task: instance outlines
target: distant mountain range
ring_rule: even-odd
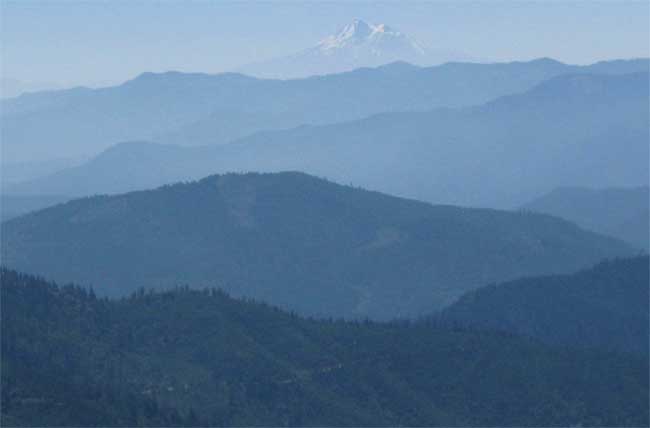
[[[237,71],[258,77],[287,79],[339,73],[365,67],[375,67],[397,61],[404,61],[412,64],[430,66],[453,61],[467,61],[471,58],[464,54],[447,51],[429,49],[407,35],[384,24],[373,25],[358,19],[344,27],[336,34],[326,37],[316,45],[289,56],[256,63],[245,66]]]
[[[3,162],[0,164],[2,167],[0,173],[0,193],[4,193],[5,190],[13,185],[40,177],[46,176],[71,167],[77,166],[89,159],[81,158],[74,159],[70,158],[60,158],[45,161],[21,162]]]
[[[573,222],[584,228],[624,240],[646,250],[650,249],[650,188],[645,186],[634,188],[619,188],[597,189],[566,187],[558,188],[522,206],[522,209],[545,213],[564,218]]]
[[[525,275],[571,272],[605,258],[635,254],[635,249],[619,241],[582,230],[568,222],[546,215],[432,205],[339,185],[298,173],[211,176],[198,182],[163,187],[156,190],[80,199],[2,222],[2,261],[6,266],[46,276],[65,283],[70,281],[93,286],[101,294],[124,295],[140,287],[169,288],[175,285],[218,286],[237,296],[248,296],[306,314],[324,316],[367,317],[378,319],[418,316],[447,305],[464,292],[491,282],[512,279]]]
[[[574,66],[547,59],[521,63],[487,64],[454,63],[422,69],[402,62],[375,68],[366,68],[340,74],[286,81],[257,79],[237,74],[145,73],[119,86],[95,89],[77,88],[68,90],[28,94],[1,102],[3,163],[50,160],[64,155],[73,158],[94,155],[114,144],[123,141],[146,140],[189,145],[220,144],[264,130],[289,128],[305,124],[325,124],[358,119],[384,112],[426,110],[438,107],[460,107],[484,103],[497,97],[526,91],[544,80],[566,73],[586,73],[619,74],[648,70],[649,60],[615,61],[598,63],[588,66]]]
[[[552,345],[589,347],[621,352],[632,352],[647,356],[649,343],[650,281],[649,277],[650,263],[648,255],[631,259],[620,259],[601,263],[593,268],[569,275],[549,276],[525,278],[502,284],[488,286],[468,293],[442,312],[438,318],[444,322],[478,329],[503,331],[536,338]]]
[[[37,82],[26,82],[18,79],[6,77],[0,77],[0,98],[3,99],[16,97],[28,92],[48,91],[61,89],[61,85],[55,83]]]
[[[32,196],[28,195],[12,195],[0,194],[0,221],[4,221],[24,214],[46,208],[71,199],[71,198],[63,196],[48,195],[42,196],[36,195]]]
[[[68,169],[42,179],[11,187],[11,192],[17,194],[89,195],[99,193],[116,193],[153,187],[182,180],[195,179],[217,172],[299,170],[345,183],[435,203],[506,208],[516,207],[560,185],[599,187],[646,185],[649,179],[648,163],[650,134],[647,72],[621,75],[574,74],[555,77],[522,94],[506,96],[480,106],[455,109],[436,109],[424,112],[386,113],[359,120],[323,126],[305,126],[284,131],[262,132],[231,144],[190,148],[149,143],[132,143],[117,145],[79,167]]]

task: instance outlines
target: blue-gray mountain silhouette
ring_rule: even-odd
[[[194,179],[217,172],[298,170],[340,182],[436,203],[507,208],[514,208],[558,186],[612,187],[647,185],[649,178],[648,164],[650,132],[647,72],[615,76],[582,74],[555,77],[522,94],[503,97],[480,106],[457,109],[436,109],[425,112],[387,113],[356,121],[322,126],[304,126],[285,131],[265,132],[222,146],[189,148],[140,142],[117,145],[83,165],[12,189],[16,193],[79,195],[121,192],[152,187],[181,180]]]
[[[650,234],[650,189],[646,186],[631,188],[612,188],[598,189],[567,187],[558,188],[523,205],[522,209],[529,210],[561,217],[574,222],[584,228],[624,240],[646,250],[650,248],[649,244]]]
[[[73,281],[109,295],[122,295],[141,287],[169,288],[175,285],[218,286],[235,295],[252,297],[306,314],[384,319],[415,316],[446,305],[466,291],[491,282],[511,279],[524,275],[571,272],[605,258],[634,254],[634,248],[619,241],[582,230],[569,222],[546,215],[432,205],[339,185],[299,173],[212,176],[200,181],[127,194],[79,199],[9,220],[2,224],[2,259],[5,266],[43,275],[61,282]]]
[[[582,67],[563,64],[552,60],[544,59],[524,63],[484,64],[455,63],[429,68],[421,68],[401,63],[314,78],[287,81],[258,79],[231,73],[213,75],[194,73],[145,73],[119,86],[96,89],[79,88],[67,90],[27,94],[17,98],[1,101],[3,162],[29,161],[94,155],[119,141],[144,140],[189,144],[224,143],[262,130],[283,128],[307,124],[324,124],[357,119],[381,112],[430,109],[436,107],[457,107],[483,103],[499,96],[525,91],[543,80],[565,73],[622,73],[648,70],[648,60],[604,62]]]

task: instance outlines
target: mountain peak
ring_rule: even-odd
[[[383,24],[379,24],[373,28],[375,32],[384,33],[395,33],[400,34],[392,28],[387,25],[382,23]]]
[[[244,73],[262,77],[291,78],[344,72],[364,67],[375,67],[397,61],[429,66],[450,61],[468,60],[465,55],[438,49],[428,49],[408,35],[384,23],[375,24],[359,19],[355,19],[337,32],[322,39],[318,44],[288,56],[249,65],[243,69]]]
[[[342,28],[334,37],[346,37],[367,38],[376,33],[393,33],[397,35],[401,34],[400,32],[384,23],[376,24],[372,24],[360,19],[354,19],[353,21]]]
[[[405,35],[385,24],[374,25],[360,19],[356,19],[342,28],[339,32],[324,39],[316,46],[316,50],[325,55],[332,55],[334,52],[351,49],[356,50],[363,49],[369,52],[374,56],[385,56],[389,53],[399,59],[403,55],[408,55],[418,57],[425,53],[420,44],[412,40]],[[353,56],[357,57],[364,52],[355,52]]]
[[[356,18],[353,22],[345,26],[335,37],[348,38],[358,38],[362,39],[365,38],[373,32],[374,28],[373,26],[364,21]]]
[[[339,32],[334,35],[331,35],[322,40],[318,45],[321,51],[327,51],[332,49],[341,48],[353,44],[363,44],[374,31],[375,27],[360,19],[356,19],[342,28]]]

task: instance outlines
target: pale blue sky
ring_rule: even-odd
[[[650,56],[650,1],[579,1],[518,1],[344,2],[298,2],[118,1],[17,1],[1,0],[2,75],[30,82],[56,82],[63,85],[107,83],[126,80],[144,71],[162,71],[171,70],[217,72],[232,69],[244,63],[285,55],[312,45],[357,17],[373,23],[384,22],[412,36],[430,47],[463,52],[472,56],[496,61],[523,60],[545,56],[571,63],[589,63],[604,59]]]

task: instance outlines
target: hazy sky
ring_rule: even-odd
[[[588,63],[603,59],[650,56],[650,1],[612,1],[554,1],[532,2],[527,1],[379,2],[277,2],[139,1],[18,1],[0,0],[3,76],[30,82],[54,82],[65,85],[110,83],[126,80],[144,71],[160,71],[173,70],[215,72],[228,70],[249,62],[288,54],[312,45],[354,19],[359,18],[375,23],[384,22],[412,36],[429,47],[460,51],[475,57],[497,61],[522,60],[545,56],[572,63]]]

